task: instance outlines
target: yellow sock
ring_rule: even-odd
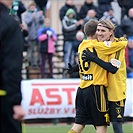
[[[78,133],[76,132],[75,131],[71,129],[67,132],[70,133]]]

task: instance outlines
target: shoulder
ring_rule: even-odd
[[[117,42],[122,41],[128,41],[127,38],[123,37],[119,37],[121,38],[116,38],[113,40]]]
[[[69,21],[68,17],[66,16],[64,16],[62,20],[63,21]]]
[[[60,8],[60,12],[63,11],[67,10],[69,8],[65,5]]]
[[[1,19],[0,19],[2,26],[4,26],[8,28],[17,27],[19,25],[17,21],[15,20],[13,16],[8,15],[7,13],[3,13],[1,16]]]
[[[87,48],[88,47],[92,47],[93,45],[93,41],[91,40],[84,40],[80,43],[79,48],[80,49]]]

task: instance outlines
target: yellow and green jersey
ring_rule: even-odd
[[[105,43],[107,42],[97,42],[97,40],[83,40],[83,41],[79,46],[78,50],[79,58],[79,72],[81,81],[80,84],[80,88],[85,88],[91,85],[102,85],[107,86],[108,84],[107,75],[107,71],[105,70],[101,67],[95,63],[93,62],[86,62],[82,60],[82,52],[87,48],[89,48],[90,51],[92,51],[93,47],[96,49],[98,57],[103,60],[107,62],[109,61],[109,55],[114,53],[119,50],[126,47],[126,41],[111,42],[109,45]]]

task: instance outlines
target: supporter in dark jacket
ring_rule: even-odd
[[[103,15],[104,12],[108,11],[109,8],[112,8],[111,3],[113,0],[98,0],[98,9],[97,7],[98,11],[97,9],[97,16],[99,20]]]
[[[127,37],[129,37],[133,36],[133,8],[131,8],[128,13],[128,17],[123,19],[122,18],[121,27],[124,33]]]
[[[26,11],[26,7],[25,6],[22,2],[23,1],[18,0],[14,0],[12,7],[10,10],[10,14],[12,15],[16,15],[21,23],[22,23],[22,15],[21,17],[22,13],[24,13]]]
[[[61,22],[64,17],[68,9],[70,9],[70,8],[74,10],[76,14],[77,17],[78,15],[77,9],[73,2],[73,0],[66,0],[66,2],[64,6],[60,9],[59,14],[59,15]]]
[[[97,11],[97,7],[94,5],[93,0],[85,0],[84,4],[82,5],[79,12],[79,16],[80,18],[78,19],[84,19],[87,15],[88,10],[92,10],[91,9],[95,10],[96,13]]]
[[[126,14],[128,17],[128,10],[133,7],[133,1],[131,0],[117,0],[118,3],[121,8],[121,21],[123,19]]]
[[[84,26],[89,20],[93,19],[97,20],[96,15],[96,11],[93,9],[89,9],[91,10],[88,10],[86,17],[83,19],[82,30],[84,33]]]
[[[12,3],[12,1],[0,0],[0,92],[3,92],[2,96],[0,96],[0,102],[1,100],[0,109],[0,133],[22,133],[22,129],[21,122],[20,122],[23,118],[25,114],[25,113],[20,104],[21,104],[22,97],[21,90],[21,81],[22,79],[21,74],[23,57],[22,52],[23,54],[23,44],[24,46],[23,38],[19,23],[14,19],[14,17],[9,15],[9,12],[8,7],[10,7]]]
[[[37,5],[38,5],[41,10],[43,10],[43,9],[46,5],[48,1],[49,0],[34,0]]]
[[[34,0],[36,4],[38,9],[43,11],[44,17],[46,13],[46,8],[48,1],[49,0]]]
[[[80,72],[75,72],[71,74],[70,77],[71,78],[80,78],[79,73]],[[73,67],[75,64],[75,67],[78,63],[78,54],[77,52],[74,56],[74,60]],[[70,63],[69,65],[71,65]]]
[[[17,14],[19,18],[21,23],[22,23],[22,13],[24,13],[26,11],[26,7],[25,6],[22,2],[23,1],[18,1],[19,5],[18,11]]]
[[[98,0],[98,4],[101,5],[107,5],[105,4],[110,5],[111,3],[112,2],[115,0]]]

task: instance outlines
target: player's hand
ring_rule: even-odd
[[[94,48],[93,47],[93,52],[91,52],[87,47],[87,49],[83,51],[82,56],[82,60],[87,61],[94,61],[94,60],[97,56],[97,54]]]
[[[26,114],[21,105],[14,105],[13,107],[14,115],[13,113],[13,118],[19,121],[22,121],[25,116],[25,114]]]
[[[70,73],[70,75],[74,72],[73,67],[69,62],[68,64],[68,68],[67,71],[69,75]]]
[[[74,72],[78,72],[79,68],[78,65],[74,65],[72,66],[69,62],[68,64],[68,68],[67,71],[69,75],[70,73],[70,75]]]

